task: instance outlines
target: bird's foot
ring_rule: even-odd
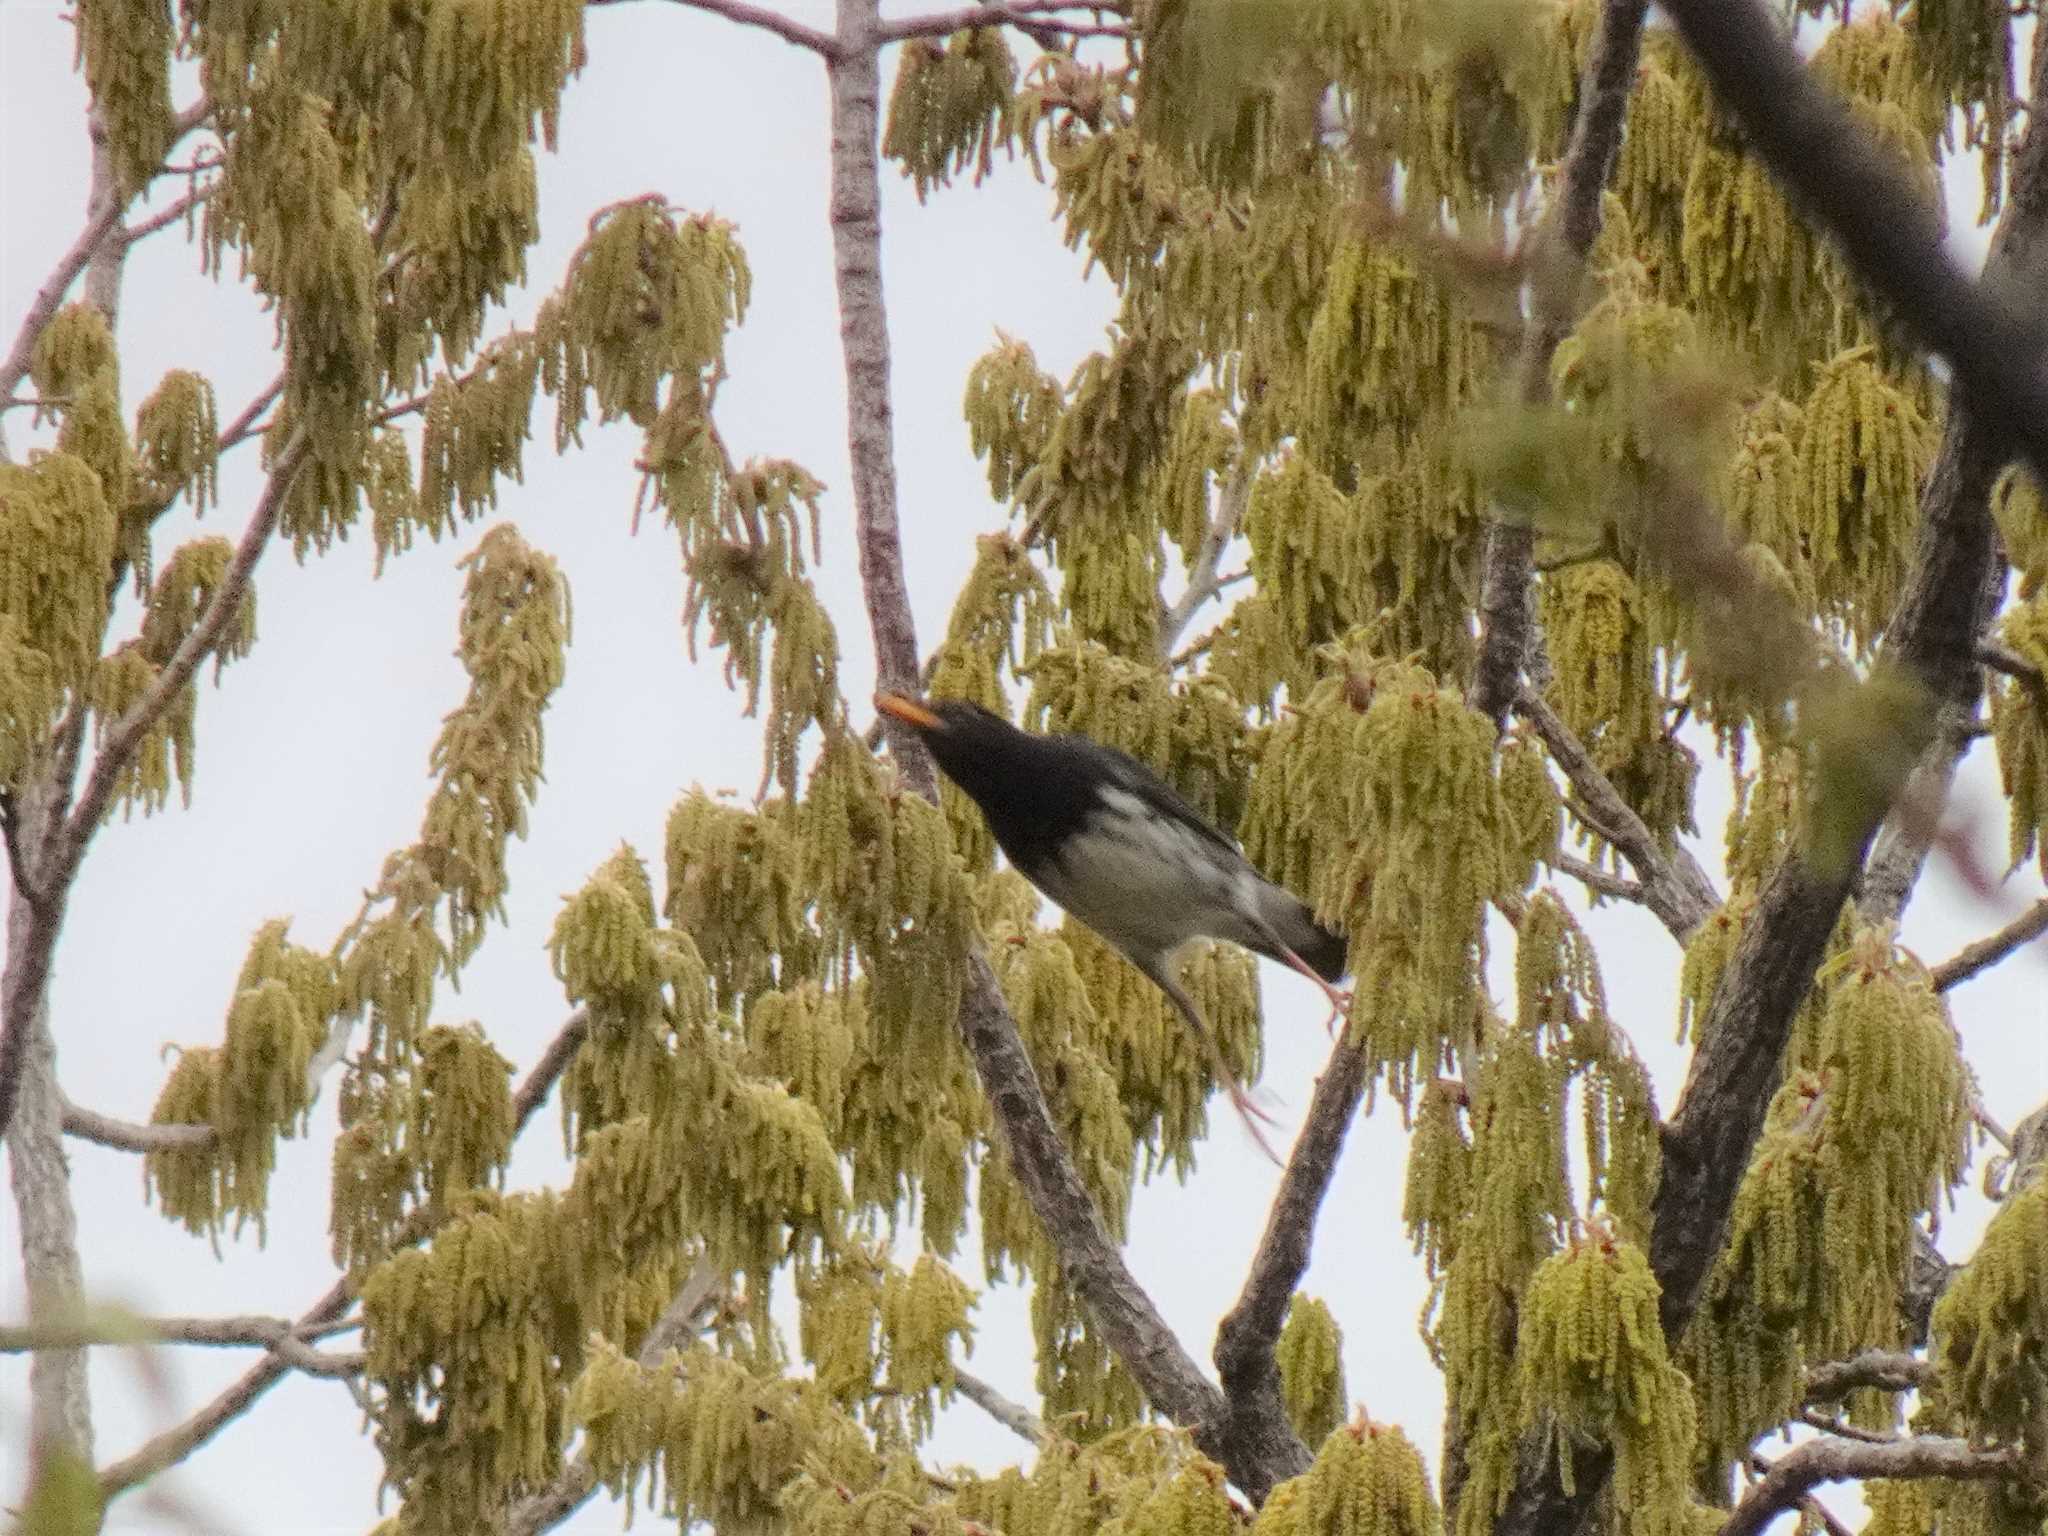
[[[1265,1156],[1277,1166],[1282,1166],[1282,1162],[1261,1126],[1277,1126],[1279,1122],[1273,1114],[1239,1083],[1233,1078],[1226,1078],[1227,1091],[1232,1105],[1250,1137]]]
[[[1295,952],[1282,946],[1282,952],[1287,964],[1316,985],[1330,1003],[1331,1011],[1325,1022],[1326,1033],[1334,1040],[1339,1022],[1348,1017],[1353,1001],[1353,992],[1337,987],[1322,976]]]

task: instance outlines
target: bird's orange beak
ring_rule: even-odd
[[[941,729],[944,723],[940,717],[920,703],[900,694],[883,692],[876,695],[874,701],[879,711],[916,728],[924,730]]]

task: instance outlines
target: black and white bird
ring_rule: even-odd
[[[1128,755],[1077,734],[1043,735],[1022,731],[981,707],[963,701],[919,701],[886,692],[875,699],[879,710],[916,730],[943,771],[981,810],[1006,858],[1038,890],[1113,946],[1164,991],[1214,1058],[1240,1116],[1265,1118],[1221,1063],[1216,1043],[1176,973],[1175,957],[1198,937],[1230,941],[1294,969],[1316,982],[1340,1013],[1350,1000],[1333,985],[1348,968],[1345,937],[1320,925],[1303,901],[1257,872],[1236,845],[1147,767]]]

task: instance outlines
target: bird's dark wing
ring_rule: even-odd
[[[1139,799],[1149,810],[1196,832],[1211,843],[1243,862],[1243,855],[1236,841],[1217,828],[1150,768],[1129,755],[1077,734],[1058,738],[1062,744],[1100,770],[1104,782]]]

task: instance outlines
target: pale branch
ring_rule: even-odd
[[[956,1366],[954,1370],[955,1386],[959,1394],[980,1408],[997,1423],[1034,1446],[1042,1445],[1048,1436],[1048,1430],[1041,1419],[1019,1403],[1007,1397],[986,1381]]]
[[[1050,1116],[1037,1076],[986,956],[977,945],[969,951],[959,1022],[961,1036],[992,1108],[1001,1147],[1059,1260],[1062,1276],[1156,1411],[1193,1431],[1196,1440],[1254,1500],[1307,1466],[1306,1453],[1287,1421],[1254,1425],[1231,1422],[1224,1398],[1177,1339],[1112,1243]],[[838,0],[840,58],[830,72],[832,133],[831,224],[846,376],[859,570],[883,690],[914,691],[920,679],[915,624],[908,599],[896,502],[887,323],[879,262],[878,69],[879,0]],[[888,743],[907,788],[936,801],[936,767],[915,733],[889,717]]]
[[[1013,0],[1013,4],[991,2],[961,9],[884,21],[880,35],[883,42],[899,42],[915,38],[947,36],[960,31],[1006,24],[1037,34],[1048,31],[1082,37],[1130,38],[1136,34],[1131,24],[1063,19],[1061,13],[1076,11],[1102,12],[1109,7],[1070,0]]]
[[[29,867],[29,861],[22,842],[14,793],[0,789],[0,842],[4,842],[7,864],[14,891],[33,909],[42,905],[40,889]]]
[[[1998,963],[2018,949],[2048,933],[2048,898],[2042,898],[2016,919],[1992,935],[1967,945],[1953,957],[1932,968],[1931,973],[1935,990],[1945,992]]]
[[[1368,1054],[1347,1037],[1339,1038],[1317,1083],[1239,1297],[1219,1325],[1213,1354],[1233,1419],[1251,1423],[1288,1422],[1275,1350],[1290,1304],[1310,1261],[1316,1223],[1364,1089]],[[1302,1448],[1302,1470],[1306,1470],[1308,1451]]]
[[[685,8],[716,15],[741,25],[767,31],[790,43],[810,50],[830,61],[839,58],[840,42],[831,35],[797,21],[768,7],[749,3],[745,0],[668,0]],[[614,5],[624,0],[588,0],[593,5]]]
[[[711,1265],[700,1258],[637,1349],[635,1360],[644,1371],[656,1368],[670,1349],[699,1329],[704,1311],[718,1299],[722,1279]],[[534,1536],[562,1522],[586,1501],[599,1485],[596,1471],[587,1453],[572,1459],[549,1487],[519,1502],[506,1517],[502,1528],[505,1536]]]
[[[837,0],[838,58],[830,72],[831,160],[829,215],[847,397],[848,436],[859,570],[873,640],[878,690],[915,695],[920,679],[919,658],[904,569],[893,451],[893,406],[890,389],[890,345],[881,261],[880,187],[878,143],[880,127],[879,0]],[[887,716],[883,733],[911,789],[935,799],[936,772],[909,725]]]
[[[140,223],[124,227],[120,238],[124,244],[130,246],[184,219],[212,198],[220,184],[216,181],[194,188],[157,213]]]
[[[56,1349],[182,1344],[206,1347],[258,1347],[277,1351],[296,1369],[311,1375],[338,1377],[360,1373],[364,1362],[360,1352],[326,1353],[313,1349],[298,1326],[279,1318],[248,1316],[215,1318],[161,1317],[116,1317],[38,1324],[0,1325],[0,1353],[20,1353]]]
[[[2019,1465],[2015,1450],[1979,1450],[1963,1440],[1938,1437],[1915,1437],[1880,1445],[1824,1438],[1804,1442],[1776,1460],[1762,1479],[1743,1497],[1720,1528],[1720,1536],[1761,1536],[1779,1514],[1786,1512],[1821,1484],[1853,1480],[1934,1478],[1972,1480],[2005,1476]]]
[[[286,381],[284,374],[280,371],[220,433],[217,448],[221,453],[262,432],[261,418],[283,393]]]
[[[1639,903],[1647,903],[1646,887],[1640,880],[1631,880],[1600,868],[1589,861],[1561,852],[1552,862],[1556,872],[1576,880],[1597,895]]]
[[[194,624],[141,697],[103,730],[95,759],[70,814],[52,828],[35,861],[40,898],[20,939],[25,949],[9,958],[4,1004],[0,1006],[0,1134],[8,1127],[19,1091],[31,1021],[45,995],[52,960],[71,888],[86,850],[138,748],[215,648],[245,599],[251,574],[266,548],[307,446],[303,428],[298,428],[281,451],[223,577]]]
[[[1856,1390],[1871,1389],[1893,1392],[1922,1389],[1936,1379],[1936,1369],[1930,1361],[1903,1351],[1868,1350],[1845,1359],[1818,1365],[1808,1369],[1803,1396],[1809,1404],[1838,1401]]]
[[[1524,688],[1514,697],[1513,708],[1531,725],[1584,803],[1603,836],[1630,862],[1641,884],[1641,899],[1681,943],[1721,904],[1719,894],[1690,852],[1677,845],[1667,854],[1636,812],[1628,805],[1566,723],[1533,689]]]
[[[195,1150],[211,1146],[218,1137],[215,1127],[208,1124],[152,1124],[127,1121],[86,1109],[66,1100],[62,1107],[62,1130],[67,1135],[116,1150],[141,1153]]]
[[[1226,581],[1218,575],[1222,555],[1242,524],[1253,486],[1253,475],[1248,467],[1238,466],[1219,489],[1214,511],[1205,529],[1183,594],[1162,614],[1157,651],[1163,663],[1171,663],[1174,647],[1196,612],[1225,589]]]
[[[101,196],[96,192],[90,204],[86,225],[49,274],[28,306],[5,359],[0,361],[0,398],[11,398],[22,379],[28,375],[39,339],[63,303],[66,295],[120,221],[127,203],[118,196]],[[211,113],[211,103],[204,98],[177,116],[171,147],[202,124]],[[5,445],[0,445],[0,462],[6,462]]]
[[[2022,452],[2041,481],[2048,484],[2048,372],[2043,369],[2040,325],[2019,304],[2032,302],[2032,282],[2015,282],[2016,270],[1992,257],[1981,278],[1972,279],[1949,246],[1942,216],[1898,158],[1879,146],[1843,102],[1805,68],[1788,33],[1760,0],[1671,0],[1665,7],[1715,93],[1796,206],[1834,238],[1855,276],[1882,300],[1904,330],[1953,369],[1954,393],[1968,413],[1980,419],[2002,449]],[[2023,205],[2025,173],[2015,169],[2013,207]]]
[[[1531,237],[1530,306],[1518,362],[1517,397],[1524,406],[1539,407],[1549,402],[1551,364],[1558,346],[1572,327],[1580,302],[1583,269],[1601,229],[1601,200],[1620,146],[1629,94],[1635,79],[1647,0],[1604,0],[1580,85],[1580,101],[1559,179],[1558,195]],[[1535,636],[1532,583],[1534,532],[1526,519],[1497,504],[1490,507],[1482,561],[1480,609],[1481,637],[1467,702],[1502,729],[1522,682]]]

